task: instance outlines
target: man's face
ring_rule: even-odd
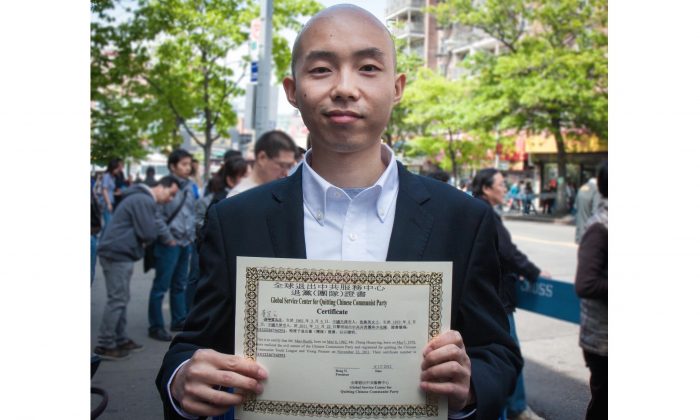
[[[377,144],[390,116],[393,105],[400,100],[405,82],[405,75],[395,75],[393,60],[393,45],[386,31],[375,22],[357,12],[341,11],[317,19],[305,31],[300,40],[299,58],[295,70],[295,79],[289,78],[284,79],[284,86],[289,102],[300,110],[304,122],[311,134],[314,149],[321,149],[341,153],[350,153],[362,150]]]
[[[266,183],[278,179],[286,177],[289,170],[295,165],[294,152],[281,150],[275,158],[268,157],[265,151],[261,151],[257,154],[255,165],[259,167],[259,171],[263,182]]]
[[[170,169],[173,174],[181,178],[186,178],[190,176],[191,170],[191,157],[185,157],[180,159],[178,163],[174,165],[170,165]]]
[[[157,203],[161,204],[165,204],[171,201],[177,193],[179,188],[177,184],[173,183],[170,188],[160,186],[154,189],[154,194],[156,198]]]

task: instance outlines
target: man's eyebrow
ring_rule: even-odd
[[[383,61],[385,56],[384,52],[378,48],[374,47],[371,47],[360,50],[354,52],[353,55],[356,58],[372,58],[379,61]]]
[[[383,61],[385,57],[385,53],[377,47],[370,47],[356,51],[352,54],[354,58],[372,58],[379,61]],[[319,60],[323,60],[334,61],[338,59],[338,55],[332,51],[320,50],[313,50],[308,52],[304,58],[306,61]]]
[[[313,50],[308,52],[304,58],[306,61],[319,60],[336,60],[338,55],[333,52],[322,50]]]

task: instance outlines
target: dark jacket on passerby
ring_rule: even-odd
[[[500,216],[494,210],[496,222],[496,229],[498,240],[498,250],[501,266],[501,281],[499,289],[499,296],[504,306],[505,310],[509,313],[514,312],[517,303],[516,296],[516,288],[521,275],[531,282],[535,282],[539,276],[541,270],[528,259],[526,255],[522,253],[512,241],[510,234],[504,225]]]
[[[102,213],[99,203],[99,201],[94,191],[91,191],[91,235],[96,235],[101,229],[102,223],[101,219]]]
[[[145,245],[156,240],[158,233],[156,219],[157,205],[155,199],[146,185],[138,184],[124,191],[124,197],[121,203],[114,213],[101,238],[97,251],[99,256],[116,261],[136,261],[143,258]]]
[[[581,299],[580,339],[579,344],[586,351],[602,356],[608,356],[608,318],[607,314],[608,296],[608,210],[607,199],[601,198],[598,209],[587,223],[578,251],[578,262],[575,280],[575,289],[577,294]]]

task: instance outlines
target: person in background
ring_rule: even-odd
[[[254,150],[255,158],[249,175],[241,180],[228,194],[229,197],[252,188],[287,176],[289,171],[295,164],[295,154],[297,151],[297,147],[293,140],[284,132],[277,130],[265,132],[256,142]]]
[[[534,193],[531,182],[525,182],[524,192],[522,193],[523,201],[523,214],[529,214],[531,209],[535,213],[537,213],[534,207],[533,202]]]
[[[226,197],[229,191],[234,188],[246,175],[248,170],[248,166],[244,159],[238,155],[225,160],[221,168],[210,180],[207,187],[208,194],[195,203],[195,217],[196,235],[197,239],[195,245],[192,250],[192,254],[190,262],[190,269],[185,297],[187,310],[188,314],[191,309],[200,274],[199,267],[199,254],[198,250],[202,234],[202,229],[206,219],[206,213],[210,207]]]
[[[200,171],[199,161],[193,157],[191,164],[191,170],[190,179],[192,183],[192,188],[195,200],[199,200],[200,196],[200,192],[203,186]]]
[[[151,187],[155,185],[156,184],[155,173],[155,168],[152,166],[148,166],[146,169],[146,176],[144,182],[147,186]]]
[[[584,359],[591,373],[590,380],[591,399],[587,409],[586,420],[608,419],[608,250],[608,165],[606,160],[600,166],[597,173],[597,189],[601,197],[593,215],[586,222],[578,250],[578,261],[575,279],[575,291],[581,299],[580,331],[579,344],[583,351]]]
[[[576,215],[575,220],[576,224],[575,237],[575,242],[579,245],[587,222],[599,205],[601,197],[597,185],[597,181],[595,177],[591,177],[585,184],[580,187],[575,200]]]
[[[115,200],[116,180],[117,175],[120,168],[120,159],[111,159],[109,162],[106,170],[102,177],[101,188],[102,194],[104,226],[106,228],[110,221],[116,204]]]
[[[119,360],[128,357],[130,352],[142,350],[143,346],[134,342],[126,335],[126,323],[127,305],[130,297],[129,286],[135,262],[144,257],[144,246],[155,240],[158,234],[157,219],[157,204],[164,204],[169,202],[178,190],[177,180],[172,177],[164,177],[153,187],[149,187],[144,184],[138,184],[124,192],[124,199],[115,212],[112,221],[105,229],[97,249],[106,284],[107,298],[98,337],[98,344],[94,351],[97,355],[108,360]]]
[[[499,293],[502,303],[507,313],[510,326],[510,333],[515,342],[519,343],[517,335],[514,314],[516,306],[516,289],[518,282],[524,279],[532,283],[536,281],[538,277],[551,278],[551,274],[546,271],[542,271],[523,254],[512,241],[510,234],[504,225],[500,216],[494,211],[498,241],[498,251],[501,264],[501,281]],[[479,171],[474,178],[473,183],[474,196],[488,203],[493,208],[505,203],[506,189],[503,174],[494,168],[487,168]],[[542,420],[527,404],[523,374],[521,372],[518,377],[515,389],[509,398],[507,404],[508,419],[525,420]]]
[[[91,257],[90,272],[91,284],[93,283],[95,276],[95,269],[97,256],[98,236],[101,230],[102,224],[102,212],[100,206],[99,201],[95,193],[91,188]]]
[[[149,328],[148,337],[161,341],[169,341],[173,338],[166,332],[162,309],[164,295],[169,291],[171,320],[170,331],[181,331],[187,314],[185,299],[185,293],[189,271],[190,256],[195,237],[194,208],[196,201],[193,194],[192,183],[189,179],[191,172],[191,154],[183,149],[176,149],[168,156],[168,166],[171,175],[177,179],[179,190],[175,199],[168,203],[159,206],[159,238],[154,247],[156,273],[150,293],[148,309]]]
[[[124,163],[123,159],[119,158],[118,161],[118,169],[114,177],[115,184],[114,197],[114,209],[118,206],[123,196],[123,191],[130,186],[130,183],[125,175],[124,170]]]

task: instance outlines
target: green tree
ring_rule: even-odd
[[[145,157],[147,152],[144,147],[143,134],[138,122],[133,116],[134,100],[125,89],[120,68],[114,64],[116,58],[111,45],[121,29],[112,14],[116,5],[113,0],[96,0],[91,2],[91,8],[94,18],[91,24],[91,162],[104,165],[111,159],[117,157],[132,157],[137,159]]]
[[[421,127],[417,127],[407,121],[409,110],[406,105],[406,101],[402,101],[395,105],[386,128],[382,136],[385,142],[388,146],[393,148],[399,140],[405,140],[408,135],[421,131]],[[395,39],[397,75],[402,73],[406,75],[406,86],[408,86],[416,80],[418,71],[424,64],[424,60],[418,55],[406,49],[406,39]]]
[[[480,129],[475,117],[475,107],[470,99],[471,83],[466,80],[449,80],[427,68],[422,68],[417,73],[416,79],[405,89],[403,105],[409,110],[406,119],[407,124],[424,128],[423,133],[410,142],[410,154],[423,153],[433,157],[444,152],[449,160],[442,164],[442,168],[451,172],[455,180],[459,179],[461,166],[482,157],[486,147],[494,143],[490,133]]]
[[[567,159],[564,136],[575,136],[581,132],[594,134],[607,141],[607,0],[543,0],[539,1],[517,0],[487,0],[479,3],[466,0],[448,0],[435,9],[442,22],[457,21],[465,25],[478,28],[497,39],[503,47],[499,56],[481,52],[464,61],[476,81],[472,99],[480,103],[478,119],[485,128],[496,131],[510,129],[524,130],[530,133],[551,133],[556,140],[558,172],[564,178]],[[559,182],[557,199],[559,203],[565,202],[565,182]],[[565,206],[558,206],[557,212],[565,212]]]
[[[114,52],[111,65],[119,77],[110,79],[112,83],[119,85],[123,96],[136,99],[130,101],[132,114],[153,145],[163,147],[173,147],[181,142],[179,133],[182,129],[203,149],[205,177],[209,175],[212,144],[236,125],[237,116],[231,104],[232,99],[244,92],[241,83],[250,57],[244,57],[241,63],[231,63],[231,55],[248,41],[251,21],[260,14],[257,2],[250,0],[139,0],[132,16],[110,32],[109,43]],[[287,41],[278,33],[283,29],[299,30],[301,26],[300,17],[315,13],[322,8],[316,1],[278,0],[275,4],[273,20],[273,58],[278,81],[287,72],[291,59]]]

